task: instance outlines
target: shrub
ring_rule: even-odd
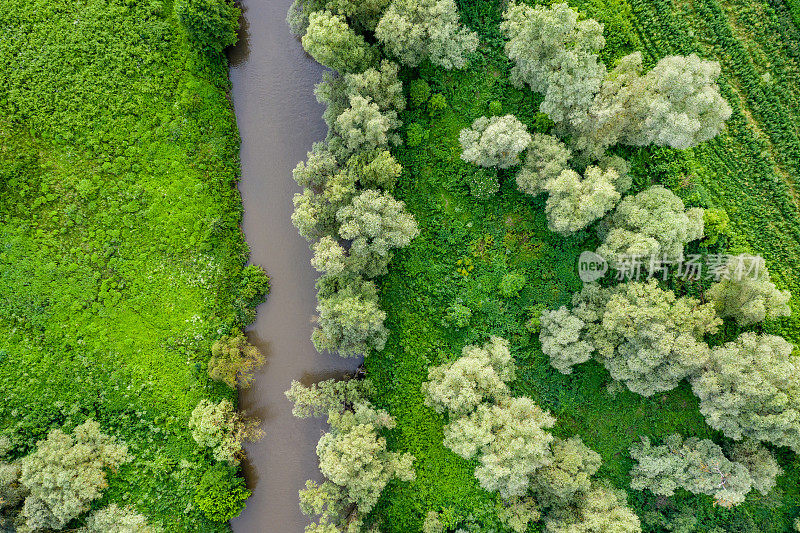
[[[456,328],[462,328],[469,325],[472,315],[472,311],[470,308],[459,303],[454,303],[447,308],[446,321],[447,323]]]
[[[516,297],[525,285],[527,282],[525,275],[518,271],[514,271],[504,275],[499,285],[499,290],[501,295],[506,298]]]
[[[436,93],[431,96],[428,102],[428,109],[429,115],[434,116],[439,114],[448,108],[448,104],[445,96],[440,93]]]
[[[233,388],[239,387],[246,388],[254,382],[254,372],[264,364],[264,357],[256,347],[250,344],[243,333],[239,332],[232,336],[225,336],[213,343],[211,350],[212,356],[208,366],[208,372],[211,379],[223,382]]]
[[[226,48],[235,44],[237,40],[238,21],[241,12],[230,0],[176,0],[174,7],[175,14],[187,32],[188,36],[202,49],[219,53]]]
[[[407,146],[412,147],[416,147],[420,145],[427,140],[427,132],[423,126],[417,123],[413,123],[409,125],[406,131],[407,141]]]
[[[531,138],[524,126],[514,115],[507,115],[502,117],[481,117],[475,120],[470,128],[466,128],[461,131],[459,139],[462,149],[461,158],[465,161],[484,167],[508,168],[520,164],[519,154],[530,144]]]
[[[236,469],[222,464],[218,464],[213,466],[204,473],[196,490],[194,497],[195,504],[209,520],[220,522],[226,522],[238,516],[244,508],[246,500],[250,497],[251,493],[246,487],[244,479],[236,475]]]
[[[498,179],[497,173],[494,169],[480,168],[472,167],[466,173],[466,177],[470,192],[473,197],[483,200],[489,198],[499,191],[500,185]]]
[[[424,79],[414,79],[409,84],[409,97],[413,106],[420,107],[427,102],[431,94],[431,90],[429,85]]]
[[[490,116],[498,116],[502,115],[503,106],[501,102],[496,100],[492,100],[488,105],[488,111]]]

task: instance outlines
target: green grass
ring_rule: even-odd
[[[398,418],[390,445],[416,455],[417,481],[389,486],[376,513],[389,532],[418,531],[427,511],[449,509],[466,522],[471,516],[487,528],[498,527],[494,514],[495,496],[480,489],[471,474],[475,464],[461,459],[441,445],[444,419],[424,406],[420,388],[429,367],[458,356],[462,347],[493,334],[508,338],[520,369],[515,391],[533,398],[559,418],[554,431],[561,436],[578,434],[604,458],[599,475],[621,488],[628,488],[629,446],[641,436],[660,438],[674,432],[725,441],[705,424],[688,385],[648,399],[626,391],[611,394],[609,374],[597,363],[581,364],[571,376],[559,375],[541,352],[537,338],[524,328],[533,307],[555,308],[566,303],[580,285],[574,265],[581,251],[595,249],[596,238],[591,230],[566,239],[547,231],[543,198],[530,198],[516,191],[512,172],[501,172],[501,192],[487,201],[471,198],[464,177],[470,167],[459,159],[458,131],[488,111],[489,102],[496,100],[534,131],[546,131],[547,121],[537,114],[538,95],[511,87],[498,27],[503,1],[467,2],[459,2],[463,20],[481,34],[482,46],[466,71],[448,72],[428,66],[406,74],[406,81],[420,76],[448,99],[449,110],[431,118],[424,109],[411,108],[401,117],[406,126],[417,122],[430,130],[429,140],[418,147],[394,150],[405,169],[395,193],[418,220],[422,234],[396,256],[382,284],[381,296],[391,334],[386,349],[367,358],[366,367],[377,386],[376,403]],[[800,295],[800,226],[793,179],[798,169],[798,30],[787,7],[782,2],[694,0],[576,0],[571,4],[606,24],[607,47],[602,56],[608,64],[628,53],[641,49],[649,66],[668,53],[696,53],[723,63],[722,89],[735,111],[725,132],[716,139],[686,152],[660,148],[618,150],[631,162],[636,190],[658,182],[674,190],[690,206],[723,207],[731,217],[732,231],[712,252],[747,250],[764,256],[777,284]],[[653,510],[669,516],[686,507],[698,515],[700,532],[716,526],[732,532],[786,532],[800,511],[800,479],[795,455],[782,448],[777,455],[786,472],[771,495],[751,494],[745,504],[730,510],[713,506],[711,498],[681,493],[665,502],[648,493],[629,490],[629,502],[644,521],[645,531],[664,531],[652,518]],[[523,271],[529,281],[518,298],[501,298],[497,287],[504,273],[514,270]],[[474,310],[469,327],[456,330],[445,323],[446,308],[456,301]],[[797,300],[793,317],[765,324],[764,329],[799,343]],[[681,294],[701,295],[703,286],[672,281],[671,286]],[[465,276],[458,273],[457,261],[469,257],[475,269]],[[714,343],[734,337],[739,331],[728,323]]]
[[[82,2],[63,0],[4,0],[0,5],[0,392],[0,430],[13,438],[16,456],[24,455],[53,427],[73,427],[88,417],[98,420],[104,429],[125,441],[136,459],[111,477],[109,490],[98,506],[110,501],[132,505],[169,531],[223,531],[228,525],[208,523],[191,505],[194,487],[211,460],[196,446],[186,427],[190,413],[200,398],[235,398],[235,391],[209,381],[204,370],[212,340],[251,321],[253,308],[262,298],[245,266],[249,254],[239,227],[242,210],[236,183],[238,168],[238,133],[229,99],[225,57],[199,54],[185,39],[168,1],[89,0]]]

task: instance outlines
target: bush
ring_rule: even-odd
[[[416,147],[420,145],[428,139],[428,133],[423,126],[417,123],[413,123],[408,126],[406,133],[407,139],[407,146],[412,147]]]
[[[415,79],[409,83],[409,97],[413,106],[419,107],[427,102],[431,95],[431,90],[429,85],[425,80],[419,79]]]
[[[503,277],[499,285],[500,294],[504,297],[509,298],[518,296],[520,291],[525,285],[527,281],[525,275],[520,272],[510,272]]]
[[[246,487],[244,479],[237,476],[235,468],[226,466],[222,464],[217,464],[204,473],[196,490],[194,501],[198,508],[212,521],[225,522],[237,517],[244,509],[246,500],[250,497],[251,493]]]
[[[482,168],[471,168],[467,170],[467,182],[472,196],[478,199],[484,200],[492,196],[499,191],[500,185],[498,179],[497,173],[494,169]]]
[[[449,107],[445,96],[441,93],[437,93],[432,95],[428,103],[428,109],[429,115],[433,116],[437,115]]]
[[[498,116],[502,115],[503,106],[501,102],[496,100],[492,100],[488,105],[488,111],[491,116]]]
[[[459,303],[454,303],[447,308],[446,322],[456,328],[462,328],[468,326],[472,315],[472,311],[470,308]]]
[[[204,50],[220,53],[226,48],[235,44],[237,40],[238,21],[241,11],[227,0],[176,0],[174,7],[175,13],[191,39]]]

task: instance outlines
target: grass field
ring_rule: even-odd
[[[0,431],[12,437],[16,457],[26,454],[54,426],[70,430],[89,416],[127,443],[135,460],[113,475],[102,502],[130,504],[168,531],[225,531],[228,525],[209,523],[191,504],[195,485],[211,461],[196,445],[186,427],[191,411],[201,398],[235,398],[234,390],[209,381],[205,370],[213,340],[252,321],[254,306],[263,299],[264,284],[254,269],[244,268],[249,254],[239,227],[242,210],[236,183],[238,172],[238,134],[227,92],[227,63],[223,55],[202,53],[189,43],[172,11],[172,2],[5,0],[0,5],[0,391]]]
[[[424,406],[420,387],[430,366],[458,356],[462,347],[492,334],[508,337],[520,369],[515,391],[532,397],[559,418],[554,431],[561,436],[577,434],[604,459],[599,475],[621,488],[628,488],[628,447],[642,435],[659,438],[675,432],[724,441],[704,423],[688,385],[648,399],[628,392],[609,393],[610,375],[598,364],[586,363],[569,376],[559,374],[540,351],[538,339],[524,324],[541,309],[564,305],[581,285],[575,267],[579,252],[597,247],[592,230],[565,239],[547,231],[543,200],[518,193],[512,173],[501,173],[501,191],[486,201],[471,197],[464,178],[468,165],[460,160],[459,131],[488,111],[490,101],[502,102],[503,113],[513,113],[533,131],[547,131],[548,121],[537,113],[537,95],[510,87],[499,27],[504,1],[458,2],[463,20],[481,35],[482,45],[467,70],[450,72],[429,67],[406,73],[407,79],[423,78],[448,100],[449,109],[433,117],[421,108],[411,108],[401,117],[405,128],[417,122],[430,131],[427,141],[418,147],[395,150],[405,170],[395,194],[406,202],[420,225],[421,235],[396,256],[382,285],[382,307],[388,310],[391,334],[386,350],[367,358],[368,373],[378,386],[376,403],[392,412],[398,423],[391,446],[416,455],[417,481],[391,487],[385,492],[377,513],[390,532],[418,531],[427,510],[444,511],[454,525],[470,523],[470,517],[487,527],[500,527],[494,518],[495,496],[480,489],[472,473],[474,466],[441,446],[444,419]],[[619,150],[631,162],[636,191],[656,182],[666,185],[692,206],[725,208],[731,220],[731,232],[710,248],[693,243],[690,252],[746,251],[763,255],[778,285],[800,295],[800,225],[794,179],[798,174],[798,57],[800,41],[790,6],[781,1],[743,0],[576,0],[570,4],[606,24],[607,46],[602,58],[608,63],[632,51],[642,51],[649,66],[665,55],[694,53],[722,62],[721,90],[735,111],[723,135],[686,153],[662,148]],[[693,511],[699,519],[695,531],[786,532],[800,512],[800,473],[795,455],[780,449],[777,456],[786,472],[770,495],[751,494],[745,504],[733,509],[715,508],[711,498],[680,492],[675,498],[663,499],[629,489],[629,500],[647,531],[667,531],[664,520],[673,519],[682,507]],[[501,298],[497,288],[504,273],[522,271],[529,281],[518,298]],[[765,324],[764,329],[800,343],[797,301],[793,300],[794,316]],[[449,305],[464,304],[474,312],[468,327],[455,329],[444,320]],[[702,286],[672,281],[672,288],[683,294],[699,294]],[[731,339],[739,332],[729,323],[713,342]],[[465,275],[458,271],[466,262],[475,267]]]

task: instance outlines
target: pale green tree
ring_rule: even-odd
[[[784,473],[772,453],[764,446],[753,440],[745,440],[732,444],[727,455],[731,460],[744,465],[747,469],[752,479],[752,487],[765,496],[776,486],[776,479]]]
[[[607,484],[596,483],[592,485],[591,489],[572,504],[565,507],[554,507],[549,511],[544,520],[546,533],[641,533],[641,524],[638,518],[628,506],[625,491],[616,490]]]
[[[693,437],[685,440],[679,435],[674,434],[667,437],[663,446],[653,446],[645,436],[640,443],[634,444],[631,448],[631,455],[637,463],[631,471],[631,487],[638,490],[648,489],[655,494],[663,496],[672,496],[677,488],[681,488],[693,493],[712,496],[717,504],[727,507],[738,505],[743,502],[753,486],[753,480],[746,466],[726,458],[720,446],[707,439],[702,440]]]
[[[606,148],[617,143],[640,146],[653,144],[681,149],[691,148],[718,135],[731,113],[731,108],[721,96],[716,81],[720,73],[719,63],[701,60],[697,55],[663,57],[654,68],[642,75],[642,53],[636,52],[622,58],[605,80],[589,111],[589,119],[574,131],[573,140],[577,147],[596,156],[602,155]]]
[[[687,243],[702,238],[704,225],[703,208],[686,209],[683,201],[670,191],[660,186],[653,186],[635,195],[625,197],[608,218],[608,227],[603,229],[603,240],[596,252],[613,265],[623,264],[627,260],[640,260],[642,269],[648,269],[651,257],[657,260],[656,267],[663,261],[673,261],[683,257],[684,248]]]
[[[587,119],[588,110],[605,77],[606,70],[597,53],[604,47],[603,25],[592,19],[578,21],[578,13],[565,3],[558,3],[548,7],[534,7],[515,2],[510,4],[504,15],[504,21],[501,27],[508,39],[505,48],[506,54],[513,61],[512,80],[519,85],[528,84],[532,90],[545,94],[540,110],[548,115],[555,123],[576,127],[583,124]]]
[[[571,374],[573,366],[587,361],[591,358],[594,351],[594,346],[586,340],[586,323],[568,310],[565,306],[555,310],[543,310],[540,321],[540,339],[542,352],[550,357],[550,362],[552,366],[564,374]]]
[[[541,468],[533,478],[532,489],[538,503],[544,507],[568,505],[581,495],[588,493],[591,488],[591,479],[601,465],[601,459],[599,455],[584,444],[580,437],[575,436],[565,440],[555,439],[551,445],[552,458],[549,464]]]
[[[796,452],[800,451],[800,369],[792,354],[793,346],[781,337],[744,332],[734,341],[715,348],[706,368],[692,379],[692,389],[700,400],[700,410],[709,425],[735,440],[747,438],[789,447]]]
[[[70,521],[88,510],[92,501],[100,497],[107,486],[107,473],[132,460],[125,445],[120,443],[113,437],[101,432],[99,424],[91,419],[75,428],[71,436],[58,429],[51,430],[46,440],[39,441],[35,451],[21,460],[20,483],[29,491],[23,511],[27,526],[34,530],[41,529],[61,529]]]
[[[531,496],[524,496],[522,497],[514,497],[502,502],[498,502],[497,509],[498,518],[515,533],[526,533],[530,524],[538,521],[542,516],[536,501]]]
[[[312,12],[308,17],[308,27],[301,40],[303,48],[318,62],[324,66],[340,72],[362,72],[374,63],[376,56],[375,52],[366,42],[363,37],[351,29],[347,23],[345,17],[324,10]]]
[[[463,68],[466,64],[466,56],[477,48],[478,38],[476,34],[463,26],[460,22],[458,10],[454,0],[393,0],[376,26],[375,36],[383,45],[386,51],[406,66],[417,67],[424,59],[428,59],[434,64],[448,69]]]
[[[371,278],[384,274],[392,255],[390,250],[407,246],[419,233],[414,217],[406,211],[404,202],[396,200],[388,193],[370,189],[354,197],[350,204],[339,209],[336,215],[339,225],[339,236],[350,242],[349,253],[352,263],[364,276]]]
[[[212,356],[208,365],[209,377],[217,381],[221,381],[233,388],[239,387],[246,388],[252,384],[255,378],[255,371],[263,365],[265,361],[263,354],[256,347],[251,344],[243,334],[240,332],[234,335],[225,336],[214,342],[211,348]]]
[[[550,445],[554,437],[545,430],[553,427],[555,420],[549,413],[543,410],[529,398],[504,398],[497,404],[481,403],[473,413],[450,422],[444,429],[444,445],[466,460],[478,455],[479,466],[475,468],[475,476],[483,488],[489,491],[498,491],[503,498],[525,495],[530,485],[531,477],[540,468],[550,463],[551,459]]]
[[[615,188],[619,177],[614,169],[609,169],[604,172],[597,166],[588,167],[583,177],[573,170],[565,170],[557,177],[545,183],[544,188],[549,194],[546,206],[549,230],[564,235],[568,235],[585,228],[590,224],[602,217],[615,206],[621,197],[620,192]]]
[[[569,169],[569,161],[572,155],[570,150],[556,137],[535,132],[528,146],[525,162],[516,176],[516,183],[522,192],[535,196],[545,191],[544,184],[557,177],[564,171]]]
[[[779,290],[771,280],[766,266],[757,264],[760,258],[742,255],[731,257],[725,269],[725,274],[719,282],[713,284],[705,294],[713,301],[720,316],[733,318],[739,326],[744,327],[763,321],[768,317],[773,318],[791,315],[791,309],[788,304],[791,295],[788,290]]]
[[[246,441],[256,441],[263,436],[263,432],[259,427],[260,422],[255,419],[245,417],[242,413],[237,412],[229,400],[224,399],[216,403],[203,398],[194,409],[189,420],[189,426],[192,436],[199,446],[210,449],[214,458],[219,461],[225,461],[232,464],[238,464],[244,453],[242,444]]]
[[[377,291],[373,282],[355,279],[330,294],[320,294],[317,307],[318,314],[317,325],[312,335],[312,340],[318,351],[328,350],[335,351],[344,356],[356,356],[363,355],[372,349],[379,350],[384,348],[388,333],[383,323],[387,314],[380,309]]]
[[[346,16],[350,20],[354,21],[357,26],[366,30],[374,30],[376,25],[382,14],[392,1],[390,0],[327,0],[326,7],[333,12]]]
[[[88,533],[155,533],[160,530],[153,526],[149,525],[146,518],[131,507],[121,507],[112,503],[92,513],[87,520]]]
[[[426,404],[440,413],[448,412],[453,416],[467,415],[473,411],[483,402],[506,397],[510,393],[506,383],[515,379],[515,366],[506,340],[498,337],[491,337],[489,341],[482,346],[472,345],[463,348],[461,357],[452,362],[429,368],[427,382],[423,383],[422,388]]]
[[[461,159],[483,167],[509,168],[521,164],[519,156],[526,148],[531,141],[531,137],[522,123],[513,114],[504,116],[480,117],[474,121],[471,127],[463,129],[460,133],[459,139],[462,149]]]
[[[399,144],[400,138],[392,132],[401,125],[395,111],[381,111],[377,104],[370,99],[357,95],[348,97],[350,106],[337,116],[332,128],[333,135],[329,140],[329,144],[335,153],[348,157],[362,151],[385,150],[391,144]]]
[[[343,526],[353,518],[352,511],[359,514],[368,513],[375,504],[387,483],[394,478],[405,481],[414,480],[413,456],[389,451],[385,439],[379,432],[396,426],[394,420],[386,411],[376,409],[362,395],[370,390],[370,383],[351,380],[340,382],[330,380],[306,387],[295,381],[285,395],[295,403],[294,410],[295,416],[304,417],[326,415],[331,430],[322,436],[317,446],[320,470],[328,480],[320,484],[308,481],[305,489],[300,492],[301,510],[309,516],[320,515],[320,522],[313,531],[340,531],[329,527]]]

